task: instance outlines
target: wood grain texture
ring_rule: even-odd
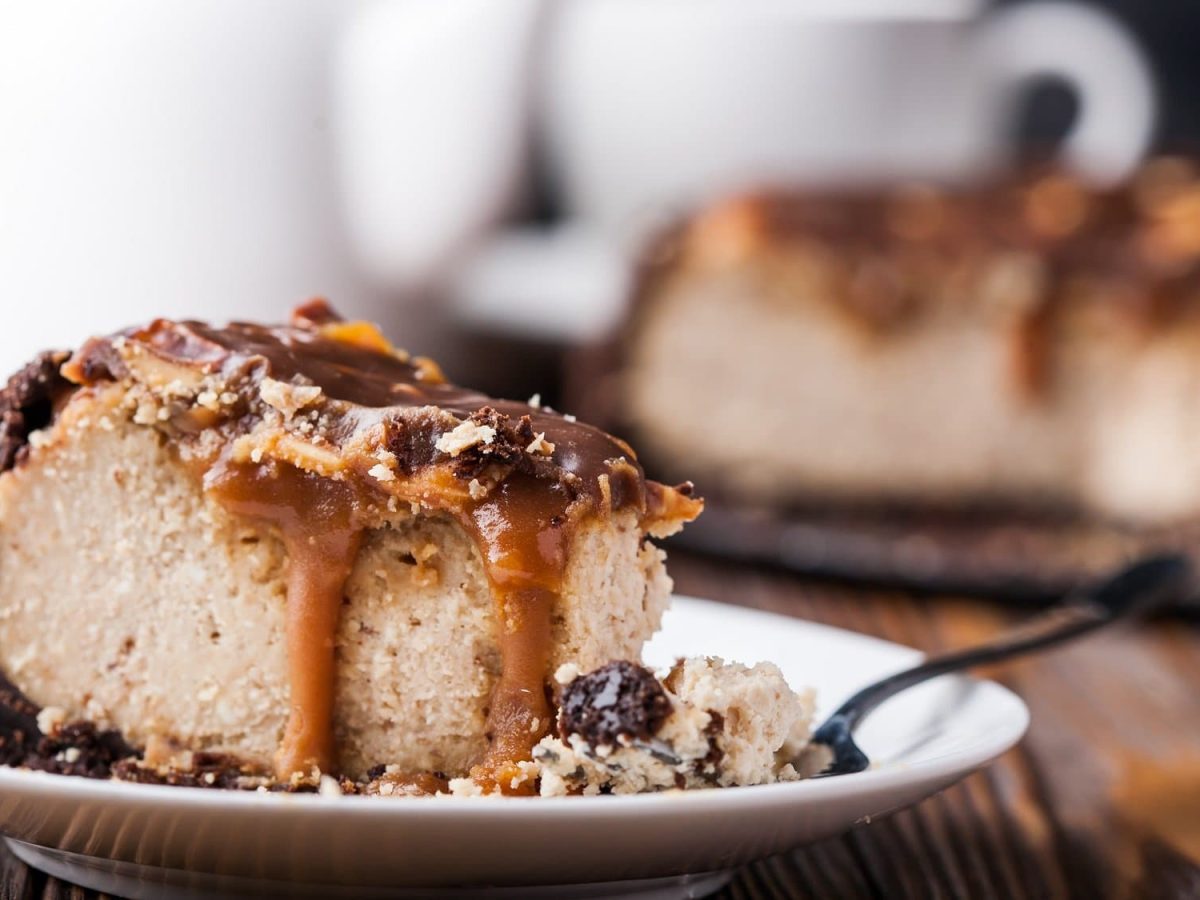
[[[778,900],[782,898],[845,898],[849,900],[922,900],[948,898],[976,900],[1131,898],[1153,900],[1200,898],[1200,628],[1195,623],[1162,622],[1111,634],[987,672],[1020,694],[1031,707],[1034,721],[1026,741],[991,767],[921,804],[846,835],[745,867],[719,896],[723,900]],[[984,602],[951,598],[920,598],[892,591],[848,589],[674,553],[671,566],[679,591],[823,622],[934,651],[972,643],[1027,614]],[[0,900],[58,900],[99,897],[31,871],[0,849]]]

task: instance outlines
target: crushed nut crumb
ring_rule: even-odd
[[[368,470],[368,475],[383,483],[395,481],[396,477],[392,470],[382,463],[378,463]]]
[[[56,734],[67,721],[67,713],[65,709],[54,706],[48,706],[38,712],[36,719],[38,729],[45,735],[52,736]]]
[[[528,445],[525,449],[527,453],[549,456],[555,451],[555,444],[546,440],[544,432],[536,434],[534,439]]]
[[[157,422],[157,409],[151,402],[143,402],[138,404],[133,416],[133,420],[135,424],[150,426]]]
[[[483,425],[470,420],[464,420],[452,430],[441,435],[434,446],[438,451],[446,453],[452,457],[456,457],[465,450],[478,444],[489,444],[495,439],[496,429],[489,425]]]
[[[197,404],[214,412],[218,412],[221,408],[219,396],[214,390],[203,390],[196,397]]]
[[[268,377],[263,379],[259,386],[260,395],[265,402],[290,418],[298,411],[316,402],[322,394],[322,389],[315,385],[293,384]]]
[[[563,685],[569,684],[582,673],[579,666],[573,663],[564,663],[558,667],[553,676],[556,683]]]

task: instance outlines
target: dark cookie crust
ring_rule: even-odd
[[[246,780],[262,774],[243,765],[234,757],[222,753],[198,752],[193,755],[193,766],[187,770],[166,769],[160,770],[145,766],[135,757],[124,758],[113,767],[112,774],[119,780],[145,784],[222,789],[245,789]]]
[[[36,719],[40,709],[0,674],[0,764],[23,767],[54,773],[104,779],[110,777],[117,762],[134,755],[135,751],[126,743],[118,732],[100,730],[91,722],[75,722],[66,724],[51,735],[42,734]]]
[[[593,747],[615,745],[619,740],[648,740],[654,736],[672,711],[672,706],[664,689],[652,672],[630,661],[613,661],[594,671],[576,678],[563,689],[558,723],[560,736],[565,740],[572,734],[580,735]]]
[[[19,462],[27,446],[29,433],[49,425],[53,414],[54,401],[63,392],[73,387],[60,373],[60,367],[71,355],[64,351],[45,351],[10,378],[0,393],[0,472],[7,471]]]
[[[37,722],[38,707],[30,701],[12,684],[0,674],[0,764],[17,766],[22,764],[28,755],[36,751],[41,735]]]
[[[135,753],[117,731],[101,731],[91,722],[82,721],[65,724],[52,735],[43,735],[37,743],[35,750],[22,763],[25,767],[57,774],[72,775],[105,780],[113,775],[115,766]]]

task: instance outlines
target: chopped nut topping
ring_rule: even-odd
[[[149,400],[138,404],[133,416],[133,420],[136,424],[143,425],[153,425],[158,421],[157,410],[155,406]]]
[[[260,385],[260,395],[265,402],[290,418],[299,410],[315,403],[322,396],[322,389],[315,385],[296,385],[270,378],[264,378]]]
[[[42,708],[38,713],[36,719],[38,728],[44,735],[51,736],[55,735],[67,721],[67,713],[64,709],[54,706]]]
[[[396,478],[395,473],[383,463],[379,463],[369,469],[368,474],[372,477],[381,482],[393,482]]]
[[[580,667],[574,663],[564,663],[558,667],[553,676],[556,683],[564,686],[570,683],[582,673]]]
[[[527,453],[549,456],[555,451],[555,444],[545,439],[544,431],[536,434],[534,440],[530,442],[525,449]]]
[[[488,445],[495,439],[496,429],[488,425],[483,425],[470,420],[465,420],[452,430],[440,436],[435,445],[436,449],[452,457],[456,457],[465,450],[478,444]]]
[[[219,396],[214,390],[203,390],[196,397],[197,404],[214,412],[219,411],[221,407]]]

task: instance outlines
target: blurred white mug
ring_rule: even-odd
[[[171,0],[39,0],[0,4],[0,302],[7,326],[0,329],[0,365],[8,368],[44,345],[68,345],[84,336],[159,315],[280,319],[291,304],[325,293],[351,313],[387,319],[399,296],[421,284],[504,213],[522,174],[527,135],[529,45],[543,0]]]
[[[1064,145],[1070,164],[1101,180],[1121,176],[1144,154],[1156,115],[1152,78],[1135,43],[1114,19],[1095,9],[1066,2],[1033,2],[989,12],[977,0],[574,0],[559,9],[545,79],[546,135],[572,220],[622,232],[660,211],[700,202],[709,195],[774,181],[795,185],[857,183],[917,177],[957,180],[985,174],[1008,157],[1014,105],[1023,83],[1033,76],[1059,76],[1079,97],[1079,116]]]

